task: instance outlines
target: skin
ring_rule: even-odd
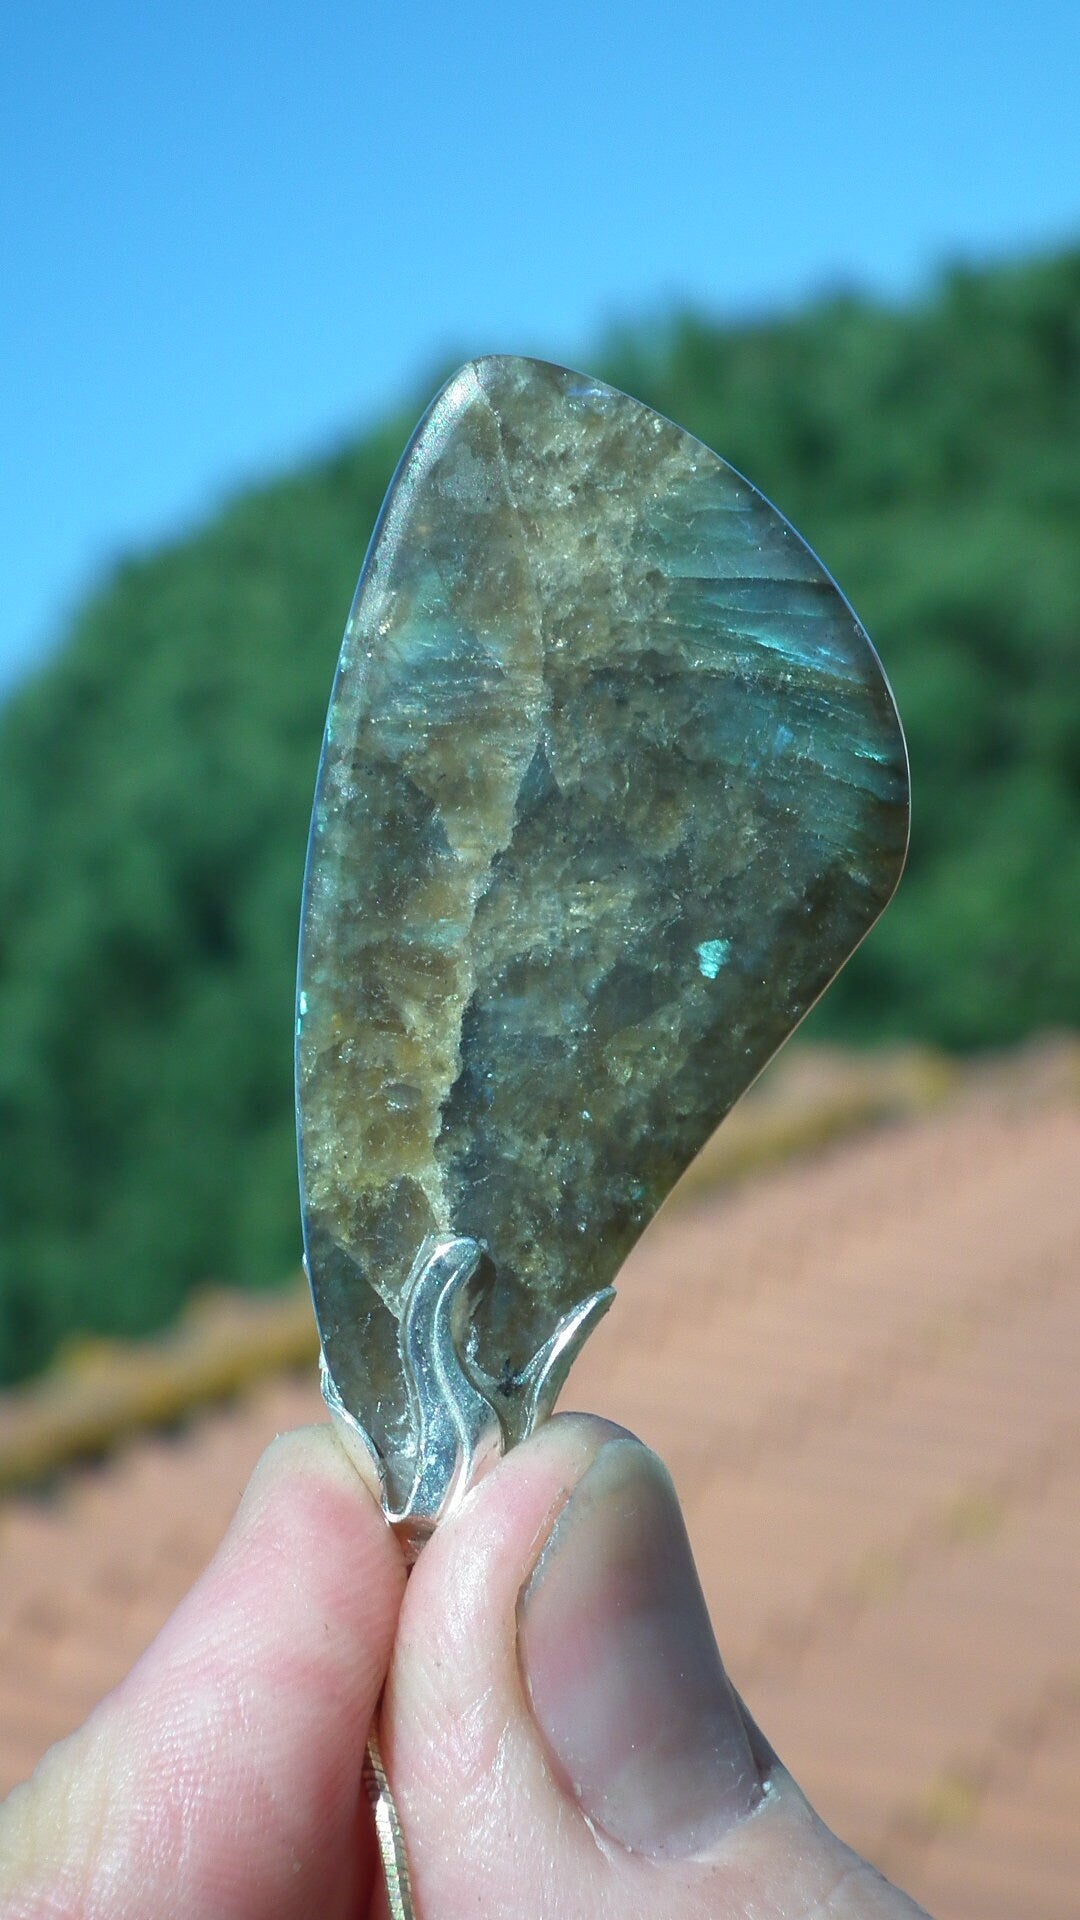
[[[613,1433],[604,1423],[573,1415],[558,1419],[500,1463],[426,1547],[410,1579],[375,1497],[325,1428],[284,1435],[264,1455],[218,1554],[131,1673],[0,1807],[0,1912],[16,1920],[346,1920],[387,1914],[361,1773],[366,1737],[382,1688],[381,1737],[408,1847],[418,1920],[555,1920],[910,1920],[921,1911],[845,1847],[819,1821],[750,1721],[747,1737],[765,1787],[754,1809],[687,1856],[655,1859],[617,1842],[586,1817],[551,1755],[533,1712],[520,1643],[521,1597],[572,1494]]]

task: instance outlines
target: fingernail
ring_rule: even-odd
[[[709,1849],[756,1806],[763,1792],[746,1730],[717,1648],[673,1485],[661,1462],[635,1439],[619,1438],[604,1445],[563,1508],[519,1602],[519,1650],[527,1697],[557,1772],[591,1821],[617,1842],[657,1859],[679,1858]]]

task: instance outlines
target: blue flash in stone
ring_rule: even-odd
[[[730,952],[730,943],[724,939],[712,939],[700,943],[697,949],[698,961],[700,971],[705,978],[715,981]]]
[[[305,1238],[330,1404],[379,1465],[389,1510],[417,1538],[474,1473],[481,1454],[519,1439],[549,1407],[579,1343],[607,1304],[619,1265],[684,1167],[831,980],[888,901],[901,872],[908,834],[907,756],[892,697],[868,638],[825,570],[781,516],[740,476],[687,433],[603,383],[535,361],[494,357],[465,366],[436,399],[406,451],[377,525],[345,634],[318,777],[304,896],[297,1017],[297,1087]]]

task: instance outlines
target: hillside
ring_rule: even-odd
[[[189,540],[123,566],[78,617],[62,654],[0,714],[0,1220],[0,1380],[30,1371],[73,1330],[137,1332],[170,1318],[193,1282],[210,1277],[270,1284],[294,1267],[298,1246],[291,1112],[291,1004],[299,885],[315,764],[336,649],[362,553],[396,455],[425,395],[322,463],[243,496]],[[816,1037],[917,1038],[967,1050],[1080,1018],[1080,251],[1025,266],[953,273],[921,304],[899,312],[850,296],[783,319],[732,327],[685,315],[658,331],[627,331],[586,362],[701,435],[775,499],[836,573],[882,651],[909,734],[916,808],[911,863],[896,904],[811,1022]]]

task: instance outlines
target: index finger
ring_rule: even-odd
[[[144,1920],[147,1914],[202,1920],[295,1920],[316,1913],[327,1920],[361,1911],[373,1873],[373,1834],[361,1780],[368,1730],[388,1663],[404,1584],[403,1560],[377,1503],[326,1428],[283,1435],[265,1452],[215,1559],[128,1676],[0,1809],[0,1907],[11,1920]]]

